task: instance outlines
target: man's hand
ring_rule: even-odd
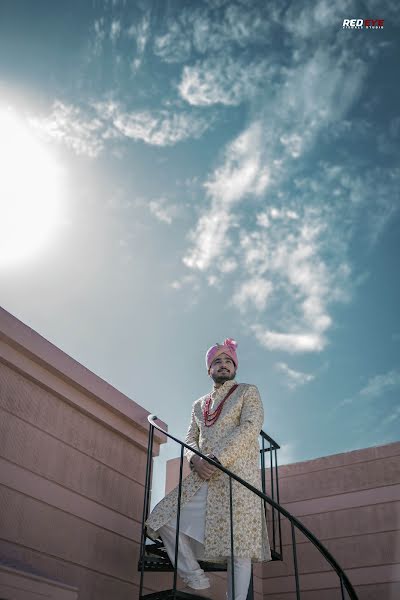
[[[191,460],[194,469],[203,480],[209,480],[214,473],[218,469],[212,465],[202,458],[196,455]],[[206,456],[214,459],[214,455],[208,454]]]

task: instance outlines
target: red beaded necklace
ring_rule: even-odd
[[[210,411],[211,395],[206,399],[203,411],[204,422],[206,427],[209,427],[215,424],[219,417],[221,413],[223,406],[225,402],[228,398],[235,390],[239,386],[236,383],[229,391],[222,401],[220,403],[215,411],[211,412]]]

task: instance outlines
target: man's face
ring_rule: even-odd
[[[236,368],[234,363],[232,359],[226,354],[222,353],[213,361],[210,368],[209,373],[215,383],[220,383],[222,384],[227,381],[235,378],[236,372]]]

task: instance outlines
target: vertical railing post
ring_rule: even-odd
[[[145,486],[143,507],[142,520],[141,542],[140,549],[141,571],[139,591],[139,598],[141,598],[143,594],[144,565],[145,559],[145,544],[146,540],[145,523],[147,519],[149,510],[151,477],[154,431],[154,427],[150,423],[148,437],[147,458],[146,465]]]
[[[235,588],[234,565],[234,545],[233,522],[233,508],[232,485],[232,479],[229,475],[229,484],[230,506],[230,526],[231,548],[231,569],[232,589],[231,600],[235,600]]]
[[[277,503],[280,504],[279,489],[279,478],[278,474],[277,455],[277,450],[275,446],[274,450],[275,462],[276,481]],[[283,558],[282,553],[282,543],[281,522],[281,514],[278,510],[278,524],[279,538],[280,554],[281,558]]]
[[[293,558],[295,575],[296,591],[296,600],[300,600],[300,589],[299,582],[298,567],[297,560],[296,541],[294,525],[292,521],[291,522],[292,539],[293,551]]]
[[[262,444],[261,453],[261,468],[262,474],[261,478],[262,488],[263,493],[266,494],[265,468],[265,442],[264,437],[261,433]],[[265,518],[266,523],[267,521],[267,504],[265,500],[263,498],[262,502]]]
[[[272,446],[270,441],[269,449],[270,455],[270,462],[271,484],[271,495],[273,500],[275,500],[274,488],[273,473],[272,451]],[[275,509],[276,508],[272,507],[272,517],[273,539],[273,545],[275,551],[276,549],[276,545],[275,524]]]
[[[265,470],[265,443],[264,436],[262,436],[262,440],[261,459],[262,479],[262,490],[265,495],[266,493]],[[265,506],[265,502],[264,500],[264,504]]]
[[[178,498],[177,515],[176,532],[175,551],[174,570],[173,587],[173,591],[174,599],[176,596],[177,574],[179,543],[180,517],[181,507],[182,480],[183,468],[184,448],[181,444],[180,465],[179,477]]]

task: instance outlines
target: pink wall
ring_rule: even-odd
[[[280,501],[283,506],[309,528],[330,552],[345,571],[356,590],[360,600],[399,600],[400,593],[400,442],[369,448],[286,465],[279,467]],[[282,519],[283,561],[274,561],[255,566],[254,588],[256,600],[296,600],[295,590],[290,526]],[[338,600],[340,596],[336,576],[317,550],[301,534],[296,537],[302,596],[302,600]],[[166,492],[172,489],[178,481],[179,459],[171,459],[167,464]],[[224,576],[214,575],[214,588],[207,595],[216,599],[224,599]],[[272,542],[272,527],[270,510],[268,528]],[[268,482],[269,472],[267,468],[266,477]]]
[[[280,495],[281,504],[307,526],[326,547],[345,571],[356,590],[360,600],[397,600],[400,595],[400,442],[343,453],[279,467]],[[298,555],[305,600],[334,599],[340,597],[336,587],[337,578],[321,556],[303,536],[299,535]],[[291,533],[287,523],[283,523],[282,533],[284,548],[284,561],[263,565],[263,595],[265,600],[295,600],[291,545]]]
[[[137,565],[147,439],[147,411],[82,366],[4,310],[0,309],[0,597],[6,599],[33,598],[44,593],[59,600],[90,600],[126,600],[139,597]],[[327,547],[346,571],[362,600],[394,600],[400,598],[400,442],[282,466],[279,470],[281,503],[304,523]],[[295,600],[289,528],[283,521],[284,560],[255,567],[255,600]],[[298,549],[303,600],[333,600],[339,597],[335,577],[312,546],[300,536]],[[170,587],[171,574],[151,574],[146,577],[146,588],[149,592]],[[205,595],[216,599],[224,597],[225,576],[214,574],[212,592]],[[167,490],[176,483],[178,460],[174,459],[167,464]],[[156,434],[155,455],[165,439]]]
[[[12,598],[6,590],[11,581],[20,586],[36,577],[42,586],[59,585],[59,598],[75,598],[78,589],[80,600],[130,600],[138,597],[138,578],[137,566],[147,442],[147,411],[82,366],[4,310],[0,309],[0,598]],[[155,435],[155,456],[165,436]],[[149,592],[158,588],[148,580]],[[23,598],[37,597],[31,584],[31,595]]]

